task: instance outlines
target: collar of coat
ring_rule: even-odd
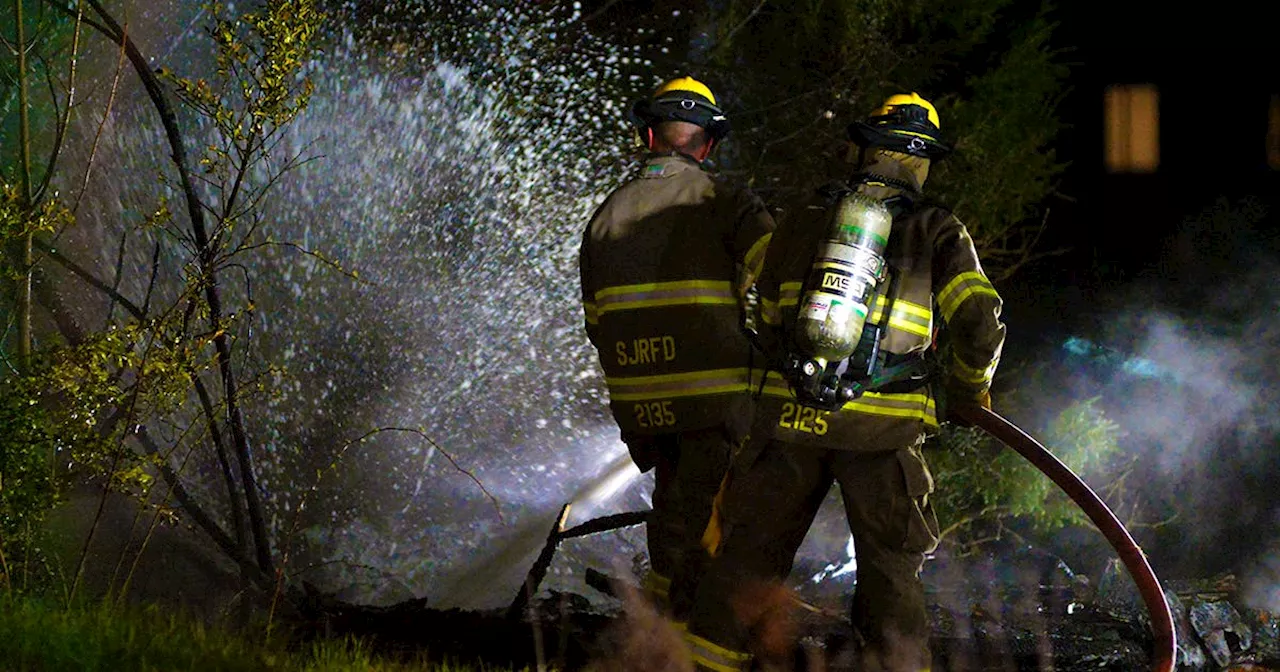
[[[917,193],[921,191],[928,169],[928,161],[917,157],[906,157],[910,159],[916,159],[915,166],[893,158],[890,152],[876,151],[859,172],[859,176],[880,176],[911,185],[913,191]]]
[[[674,150],[666,153],[651,153],[647,156],[645,164],[641,170],[641,177],[651,178],[664,177],[689,169],[703,170],[702,164],[686,154]]]

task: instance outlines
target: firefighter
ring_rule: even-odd
[[[989,389],[1006,334],[1000,318],[1002,301],[984,273],[967,228],[948,210],[924,203],[920,194],[931,164],[950,150],[939,138],[940,121],[933,104],[913,93],[894,95],[866,119],[849,126],[858,169],[852,178],[817,191],[811,203],[790,218],[780,219],[758,282],[763,313],[761,335],[773,365],[762,386],[749,441],[734,463],[707,539],[714,558],[701,581],[686,637],[699,670],[746,670],[762,656],[756,624],[743,621],[742,589],[779,584],[789,575],[795,554],[833,482],[839,484],[855,549],[857,575],[851,618],[859,648],[859,670],[921,671],[930,669],[929,628],[920,573],[925,558],[938,544],[938,524],[929,497],[935,486],[920,447],[938,427],[935,393],[929,382],[936,324],[945,325],[946,355],[942,391],[948,404],[989,406]],[[830,411],[804,403],[783,374],[799,314],[815,252],[829,226],[834,196],[853,189],[881,200],[892,218],[884,254],[888,278],[876,287],[866,324],[877,330],[857,348],[865,355],[868,340],[876,341],[870,389],[849,401],[837,400]]]
[[[699,542],[733,449],[741,444],[751,421],[750,379],[754,360],[757,381],[764,371],[742,329],[748,311],[748,293],[755,281],[775,223],[760,198],[711,174],[703,166],[709,154],[729,133],[729,123],[708,86],[688,76],[669,81],[631,107],[631,119],[647,153],[642,167],[599,205],[583,235],[580,251],[581,287],[587,334],[597,351],[607,384],[611,411],[635,465],[644,473],[654,469],[653,513],[646,526],[651,569],[643,582],[646,595],[680,622],[691,605],[694,589],[707,555]]]

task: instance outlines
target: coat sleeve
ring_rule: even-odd
[[[795,246],[789,234],[794,222],[780,221],[768,244],[756,283],[759,299],[759,313],[757,321],[757,344],[763,349],[768,360],[777,364],[784,353],[786,323],[783,316],[784,310],[795,310],[794,304],[788,301],[784,307],[783,285],[793,276],[797,260],[793,258]],[[799,291],[793,288],[790,292],[792,298]],[[808,262],[806,258],[799,263]]]
[[[587,226],[581,239],[579,254],[579,269],[582,305],[586,332],[591,343],[598,348],[598,316],[595,298],[595,289],[592,278],[590,253],[591,227]]]
[[[735,292],[745,307],[747,292],[759,277],[764,259],[775,225],[774,219],[763,201],[749,189],[733,189],[730,202],[732,210],[729,220],[733,222],[731,234],[726,242],[738,270]]]
[[[986,398],[1001,355],[1006,333],[1005,325],[1001,322],[1002,300],[983,271],[972,240],[965,227],[957,218],[948,214],[934,241],[933,288],[935,302],[949,333],[950,361],[946,362],[947,377],[946,390],[957,400],[982,401]]]

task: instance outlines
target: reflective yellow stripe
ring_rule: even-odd
[[[928,320],[932,320],[932,311],[929,307],[914,303],[898,297],[894,302],[895,311],[900,311]],[[882,311],[887,299],[881,295],[877,295],[874,306],[876,310]]]
[[[725,664],[701,654],[695,650],[692,657],[693,662],[698,670],[710,670],[714,672],[740,672],[749,669],[746,665]]]
[[[958,308],[971,296],[975,294],[984,294],[999,298],[998,294],[985,276],[980,271],[972,271],[959,274],[949,282],[937,296],[937,302],[942,312],[944,320],[950,321]]]
[[[645,587],[648,588],[652,587],[653,589],[664,593],[668,592],[672,582],[672,580],[651,569],[646,575],[645,580]]]
[[[707,657],[695,651],[692,658],[694,664],[698,670],[711,670],[714,672],[740,672],[749,668],[739,665],[727,665]]]
[[[606,377],[611,401],[637,401],[746,392],[750,383],[748,368],[734,368],[649,376],[615,377]]]
[[[595,294],[598,317],[609,312],[679,305],[737,305],[738,301],[732,292],[730,281],[691,280],[662,283],[651,283],[603,288]]]
[[[781,324],[781,311],[777,301],[766,299],[762,297],[761,302],[761,316],[764,322],[769,325],[776,326]]]
[[[744,258],[743,263],[748,272],[753,276],[758,275],[765,251],[771,239],[771,234],[765,234],[758,239],[750,248]]]
[[[927,307],[898,298],[893,301],[893,309],[889,322],[889,326],[913,335],[928,337],[932,332],[932,311]],[[773,325],[781,324],[781,315],[786,308],[794,308],[798,303],[802,282],[789,282],[782,285],[778,302],[774,304],[767,300],[762,302],[764,307],[763,316],[766,323]],[[878,296],[874,302],[874,311],[868,319],[873,324],[879,323],[883,318],[883,313],[886,300],[883,296]]]
[[[928,134],[898,129],[889,129],[888,132],[894,134],[903,135],[907,135],[921,138],[934,141],[938,139],[933,136]]]
[[[935,400],[930,395],[922,393],[888,393],[866,392],[861,397],[844,405],[842,410],[872,415],[918,419],[927,425],[937,427]],[[770,396],[792,399],[794,395],[786,381],[776,372],[769,372],[762,392]]]
[[[749,653],[733,651],[691,633],[685,633],[685,640],[691,650],[694,663],[701,667],[721,672],[739,672],[747,669],[750,665],[752,657]]]
[[[633,310],[659,307],[683,305],[737,305],[738,301],[733,297],[696,297],[653,299],[613,303],[602,305],[598,312],[602,314],[624,310]]]
[[[979,384],[989,383],[992,380],[998,361],[992,361],[986,369],[979,369],[969,365],[953,352],[951,357],[953,367],[952,374],[955,378],[964,382]]]
[[[787,382],[783,379],[779,373],[770,371],[767,375],[763,389],[763,393],[773,396],[791,397],[793,395]]]
[[[773,297],[761,295],[762,317],[767,324],[778,326],[782,323],[782,310],[788,306],[795,307],[802,284],[798,282],[785,282],[778,287],[778,297]]]
[[[593,325],[598,324],[598,313],[596,304],[592,302],[584,302],[583,306],[584,310],[585,319],[587,323]]]
[[[998,294],[993,287],[976,285],[965,288],[956,298],[950,310],[943,309],[944,318],[949,321],[961,304],[971,296],[975,294],[981,294],[999,298]]]
[[[613,286],[601,289],[594,294],[598,302],[601,298],[634,293],[673,290],[704,289],[729,291],[731,283],[727,281],[713,280],[688,280],[668,282]]]
[[[914,335],[929,337],[932,332],[932,311],[926,307],[898,298],[893,301],[893,308],[889,321],[889,326]],[[876,325],[882,321],[886,300],[883,296],[877,296],[874,302],[874,309],[868,321]]]
[[[977,281],[981,282],[985,281],[985,277],[979,271],[971,271],[958,274],[939,292],[936,299],[939,305],[945,305],[951,301],[951,295],[970,281]]]
[[[937,426],[935,401],[926,395],[916,394],[885,394],[868,392],[855,401],[845,404],[842,410],[859,412],[874,415],[915,419],[919,420],[930,426]],[[897,402],[910,403],[912,407],[900,407],[886,404],[886,402]]]

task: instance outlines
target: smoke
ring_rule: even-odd
[[[604,635],[604,647],[607,653],[588,664],[585,672],[694,672],[691,653],[680,631],[632,586],[618,581],[615,587],[622,597],[625,607],[624,616],[613,624]]]
[[[1245,335],[1253,326],[1235,330],[1231,325],[1188,322],[1165,312],[1150,312],[1119,320],[1142,329],[1129,363],[1142,362],[1148,365],[1124,367],[1126,373],[1154,369],[1154,376],[1119,382],[1119,392],[1108,407],[1108,414],[1122,425],[1133,443],[1153,452],[1163,472],[1173,474],[1195,468],[1210,447],[1218,445],[1233,434],[1247,442],[1260,438],[1264,423],[1273,428],[1274,420],[1267,411],[1267,382],[1257,374],[1264,374],[1269,365],[1250,347]]]
[[[1271,510],[1280,503],[1265,482],[1278,473],[1274,455],[1280,435],[1280,417],[1276,413],[1280,387],[1280,289],[1276,285],[1280,263],[1265,246],[1245,243],[1268,214],[1255,200],[1221,201],[1183,223],[1151,276],[1123,291],[1104,297],[1091,317],[1104,326],[1094,330],[1116,358],[1076,380],[1076,396],[1102,395],[1107,416],[1126,432],[1121,444],[1139,459],[1141,481],[1129,484],[1141,490],[1147,506],[1142,523],[1172,518],[1170,525],[1163,528],[1155,563],[1190,573],[1238,569],[1259,550],[1252,543],[1279,528]]]
[[[779,668],[791,657],[799,636],[799,624],[795,592],[778,582],[748,582],[731,598],[731,607],[736,621],[745,631],[750,633],[749,645],[750,651],[756,659],[763,662],[765,669],[770,669],[769,664]]]

